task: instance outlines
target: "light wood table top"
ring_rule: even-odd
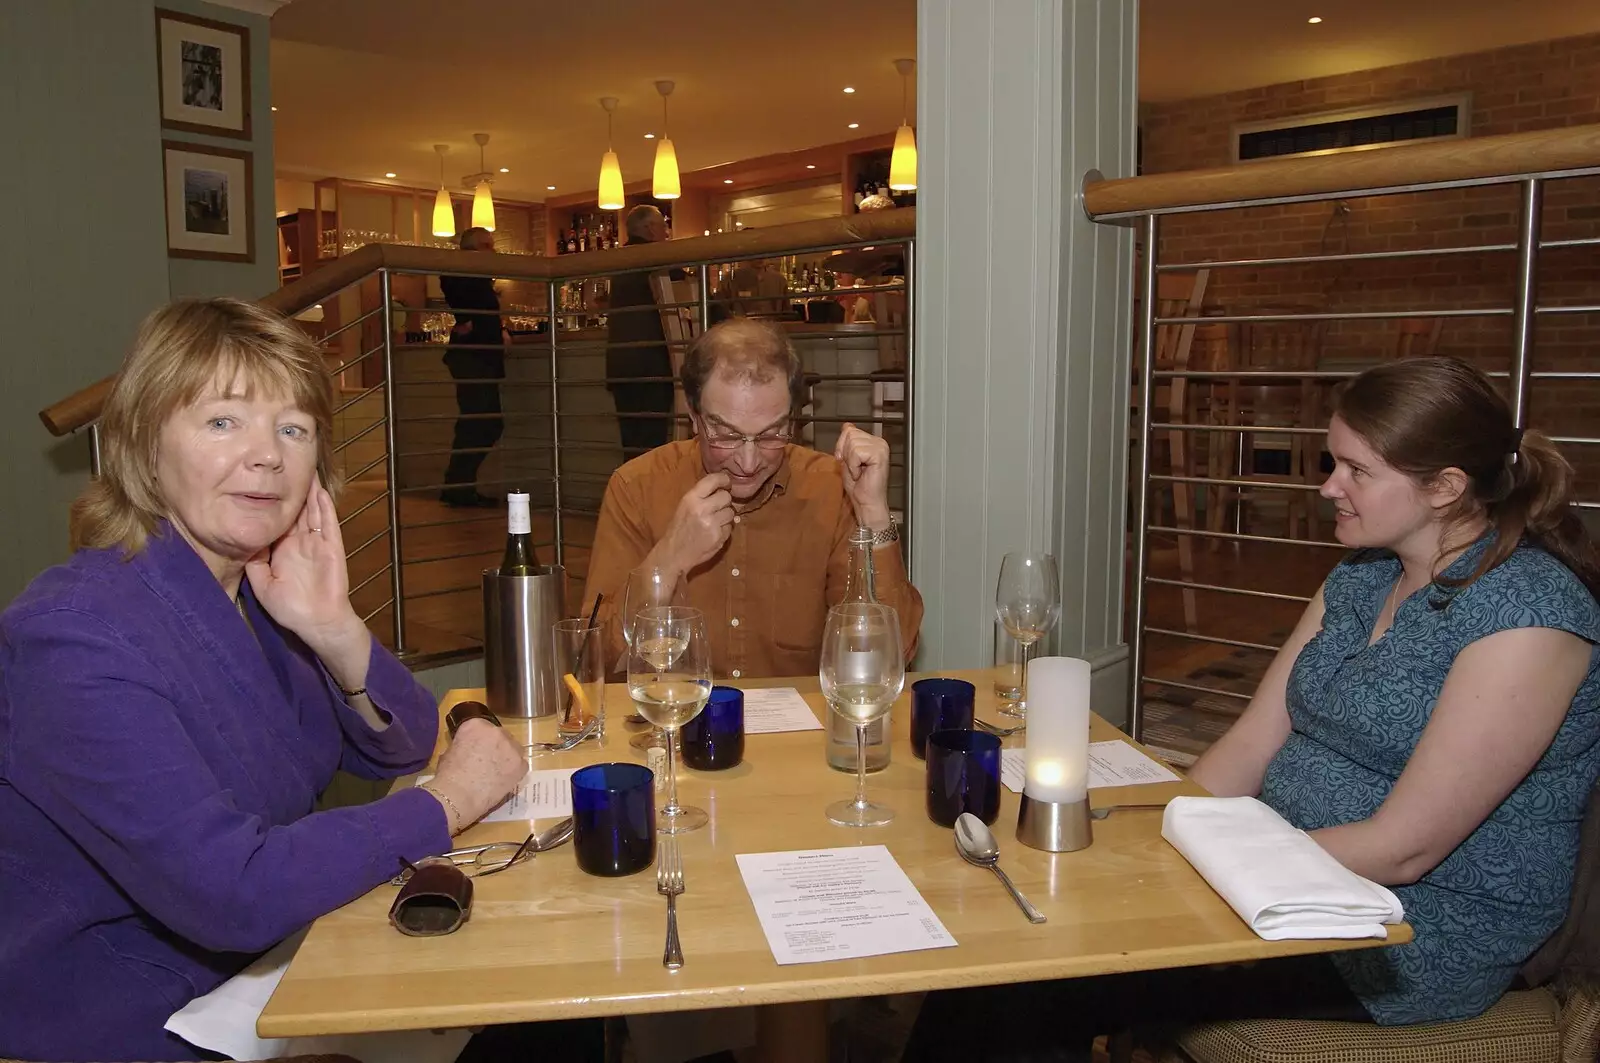
[[[680,798],[712,813],[709,827],[680,837],[687,888],[678,905],[685,966],[671,973],[661,965],[666,909],[650,871],[611,880],[579,872],[569,845],[505,873],[477,881],[472,920],[455,934],[434,938],[402,937],[386,921],[395,888],[387,885],[316,921],[259,1022],[260,1034],[273,1037],[448,1027],[796,1002],[1252,960],[1410,941],[1409,926],[1390,927],[1388,941],[1262,941],[1160,836],[1160,811],[1122,811],[1094,824],[1094,844],[1077,853],[1051,854],[1026,848],[1013,838],[1019,796],[1004,789],[996,828],[1003,866],[1049,922],[1030,926],[991,873],[961,861],[950,830],[931,823],[924,810],[924,764],[909,751],[909,683],[893,711],[893,763],[868,779],[868,795],[898,813],[887,827],[854,829],[829,824],[823,806],[853,792],[854,778],[825,766],[825,731],[747,736],[745,763],[720,773],[679,772]],[[866,958],[780,966],[774,960],[735,864],[736,853],[885,844],[958,942],[957,947]],[[632,710],[623,686],[607,686],[608,739],[571,753],[537,758],[538,769],[641,757],[618,722]],[[1095,806],[1204,793],[1186,782],[1090,791]],[[827,710],[814,677],[795,680],[746,681],[743,686],[796,686],[824,722]],[[461,845],[525,836],[519,823],[480,825],[459,837]],[[979,717],[997,720],[990,671],[952,672],[977,684]],[[1114,727],[1095,718],[1094,740],[1123,737]],[[483,692],[459,689],[446,696],[441,710]],[[552,719],[534,723],[536,738],[554,737]],[[508,720],[513,735],[529,725]]]

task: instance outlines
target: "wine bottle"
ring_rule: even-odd
[[[850,564],[847,572],[845,592],[841,604],[858,603],[876,603],[872,549],[873,532],[865,527],[858,527],[850,539]],[[829,711],[826,758],[828,765],[836,770],[853,774],[857,771],[857,749],[856,726],[839,713]],[[889,731],[890,715],[886,714],[866,727],[866,770],[870,773],[880,771],[888,766],[890,759]]]
[[[508,512],[508,530],[505,550],[499,570],[501,576],[530,576],[536,573],[536,557],[531,538],[530,495],[523,492],[512,492],[507,494]]]

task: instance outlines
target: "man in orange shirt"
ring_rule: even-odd
[[[832,457],[793,443],[793,419],[803,400],[803,373],[798,357],[779,326],[755,319],[734,318],[707,329],[683,361],[682,380],[697,438],[664,445],[626,463],[612,475],[603,500],[591,555],[584,601],[605,594],[599,618],[606,631],[607,660],[618,661],[624,650],[618,623],[623,587],[631,570],[654,565],[671,577],[684,577],[688,603],[706,613],[714,674],[735,679],[811,673],[817,669],[827,608],[843,598],[849,563],[849,536],[860,525],[874,533],[875,597],[898,610],[908,661],[915,650],[924,605],[908,578],[888,501],[889,447],[885,440],[846,424]]]

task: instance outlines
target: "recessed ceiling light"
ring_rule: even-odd
[[[852,94],[856,91],[854,87],[846,86],[842,91],[847,94]]]
[[[807,164],[805,168],[809,170],[813,170],[816,168],[815,164]]]
[[[855,129],[859,128],[859,123],[849,123],[848,126],[849,129]]]
[[[1319,24],[1323,22],[1322,16],[1313,16],[1307,19],[1309,24]]]
[[[734,183],[732,179],[724,179],[723,183],[729,185]]]
[[[279,110],[276,106],[272,106],[271,109],[272,112],[276,112]]]
[[[385,172],[384,176],[391,179],[396,178],[397,174],[394,172]]]
[[[546,187],[548,191],[552,191],[556,190],[556,186],[552,185]]]
[[[647,132],[644,136],[645,139],[655,139],[655,134],[652,132]]]
[[[500,173],[508,173],[510,172],[509,168],[505,167],[501,167],[499,170]]]

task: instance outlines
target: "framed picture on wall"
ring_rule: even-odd
[[[184,131],[249,139],[251,135],[249,28],[158,8],[156,13],[161,118],[163,126]]]
[[[253,169],[251,152],[197,144],[163,141],[168,257],[254,262],[255,248],[253,225]]]

